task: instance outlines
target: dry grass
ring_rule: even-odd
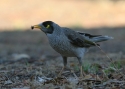
[[[45,35],[41,32],[37,31],[20,31],[0,32],[0,88],[3,89],[83,89],[81,88],[90,89],[107,89],[105,88],[116,89],[124,89],[125,83],[125,76],[124,78],[125,72],[124,68],[125,60],[124,62],[125,57],[124,52],[125,54],[125,50],[124,46],[125,42],[123,40],[125,39],[124,37],[125,33],[123,27],[119,27],[121,28],[104,28],[98,28],[98,30],[84,30],[84,32],[88,32],[92,34],[99,34],[112,36],[116,39],[101,43],[101,47],[109,56],[109,57],[113,59],[115,66],[111,63],[103,53],[97,48],[91,48],[89,52],[85,55],[84,62],[83,66],[86,73],[87,73],[87,77],[86,75],[83,80],[79,80],[79,71],[78,62],[76,58],[69,58],[68,63],[68,67],[73,70],[72,71],[68,69],[64,71],[61,77],[56,78],[63,65],[62,60],[62,59],[59,54],[54,51],[49,45]],[[76,29],[79,30],[81,29]]]

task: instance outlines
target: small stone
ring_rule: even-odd
[[[14,54],[12,55],[13,59],[13,60],[18,61],[16,60],[26,59],[30,59],[30,56],[26,54]]]
[[[6,82],[4,84],[6,85],[14,83],[10,80],[6,80],[8,81],[4,81]]]

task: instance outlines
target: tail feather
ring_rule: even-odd
[[[86,37],[86,39],[91,41],[94,42],[100,42],[112,39],[115,39],[112,37],[99,35],[93,35],[86,33],[84,33],[77,31],[78,33],[85,37]]]
[[[93,37],[92,36],[91,41],[96,42],[107,41],[105,40],[115,39],[113,37],[105,36],[96,36],[98,37]]]

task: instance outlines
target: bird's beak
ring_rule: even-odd
[[[35,26],[31,26],[31,30],[32,29],[36,28],[41,29],[41,26],[37,25],[33,25]]]

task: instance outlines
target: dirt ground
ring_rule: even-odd
[[[124,77],[125,76],[117,77],[118,78],[112,81],[118,80],[117,81],[117,86],[114,85],[110,86],[110,81],[108,85],[107,83],[103,86],[101,86],[97,84],[99,86],[95,86],[87,87],[91,84],[86,83],[89,84],[86,86],[84,81],[82,84],[70,83],[74,80],[69,81],[68,78],[70,78],[74,79],[74,77],[70,71],[68,70],[64,71],[61,78],[59,78],[55,79],[63,66],[62,59],[60,55],[51,48],[49,44],[46,36],[43,32],[39,31],[36,31],[28,29],[25,31],[6,31],[0,32],[0,89],[84,89],[114,89],[124,89]],[[73,28],[73,29],[94,34],[108,35],[114,37],[114,39],[109,41],[100,43],[101,47],[109,56],[109,57],[113,59],[113,61],[122,61],[124,62],[125,58],[125,31],[125,27],[119,27],[113,28],[103,27],[101,28],[86,29],[82,28]],[[91,48],[90,48],[89,52],[85,55],[84,59],[83,59],[85,64],[82,64],[85,65],[86,63],[90,63],[91,65],[96,64],[97,64],[102,67],[107,68],[111,63],[109,59],[101,52],[99,48],[95,47]],[[77,76],[79,77],[79,73],[78,62],[76,58],[69,58],[68,63],[68,67],[72,69]],[[102,82],[98,84],[100,84],[104,83],[104,81],[108,81],[112,79],[108,76],[115,72],[110,72],[112,73],[107,74],[108,78],[107,80],[99,80]],[[93,73],[89,73],[92,72],[88,70],[87,75],[91,74],[92,79],[92,75],[95,76]],[[118,70],[124,68],[124,63],[123,63],[122,67]],[[117,72],[116,75],[121,76]],[[94,81],[92,80],[87,80],[86,82],[90,81]],[[118,88],[112,88],[112,86],[117,87]],[[119,72],[121,73],[124,75],[124,72]],[[49,80],[44,81],[42,80],[47,79]],[[123,82],[121,86],[121,81]],[[53,81],[50,79],[53,78]]]

